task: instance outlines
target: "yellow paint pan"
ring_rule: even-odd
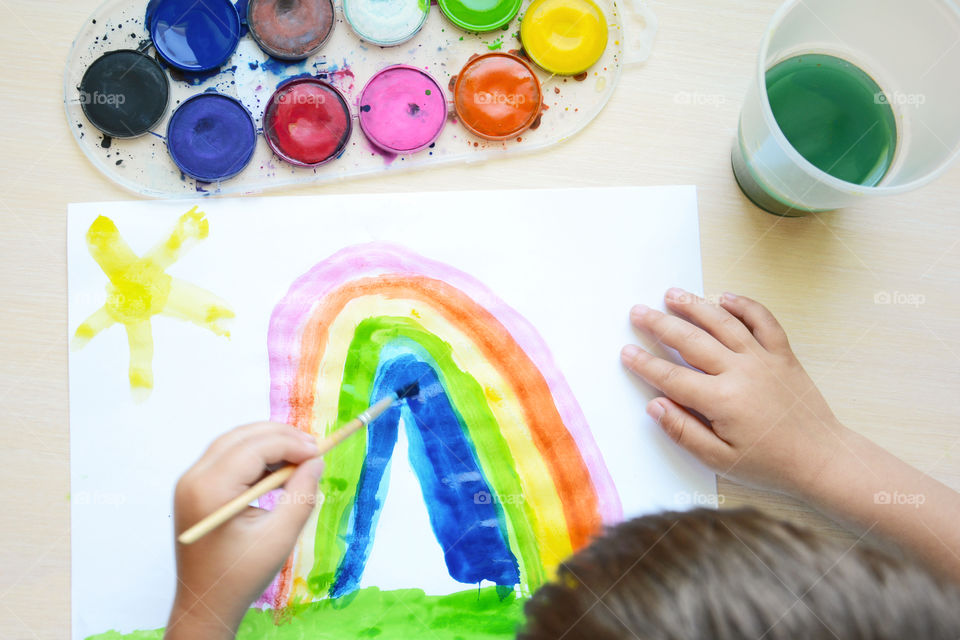
[[[608,30],[605,15],[592,0],[534,0],[524,15],[521,24],[520,35],[524,50],[535,63],[546,71],[560,75],[575,75],[585,71],[599,60],[607,46]]]

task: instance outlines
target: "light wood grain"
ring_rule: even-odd
[[[919,192],[817,217],[786,220],[760,212],[741,196],[730,174],[729,148],[762,33],[777,1],[682,0],[653,3],[661,24],[652,59],[643,67],[628,69],[608,107],[582,134],[545,153],[490,163],[289,191],[298,194],[623,185],[696,184],[698,188],[706,291],[733,290],[765,301],[787,327],[793,346],[843,421],[956,489],[960,483],[960,166]],[[62,73],[71,41],[98,1],[2,0],[0,6],[2,183],[0,187],[0,412],[4,422],[0,438],[3,514],[0,530],[0,638],[63,638],[69,636],[69,543],[65,219],[67,202],[130,199],[130,195],[101,176],[86,162],[66,126],[61,95]],[[784,498],[720,483],[726,505],[750,503],[795,520],[844,534],[804,507]],[[916,293],[926,298],[920,307],[874,304],[878,291]],[[684,93],[711,97],[684,105]]]

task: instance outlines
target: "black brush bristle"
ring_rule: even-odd
[[[395,391],[398,399],[412,398],[418,395],[420,391],[419,381],[415,381]]]

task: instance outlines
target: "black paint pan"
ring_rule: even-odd
[[[146,133],[160,121],[166,110],[169,98],[169,80],[160,63],[144,53],[134,50],[115,50],[102,55],[91,64],[84,74],[79,87],[79,97],[84,114],[95,127],[109,136],[119,138],[132,138]]]

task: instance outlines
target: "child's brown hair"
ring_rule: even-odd
[[[842,541],[778,520],[751,509],[720,511],[702,509],[684,513],[667,513],[635,519],[616,526],[561,565],[557,580],[541,588],[526,605],[527,621],[517,640],[605,640],[637,638],[642,640],[827,638],[887,640],[914,638],[953,640],[960,638],[960,590],[909,559],[871,543]]]

